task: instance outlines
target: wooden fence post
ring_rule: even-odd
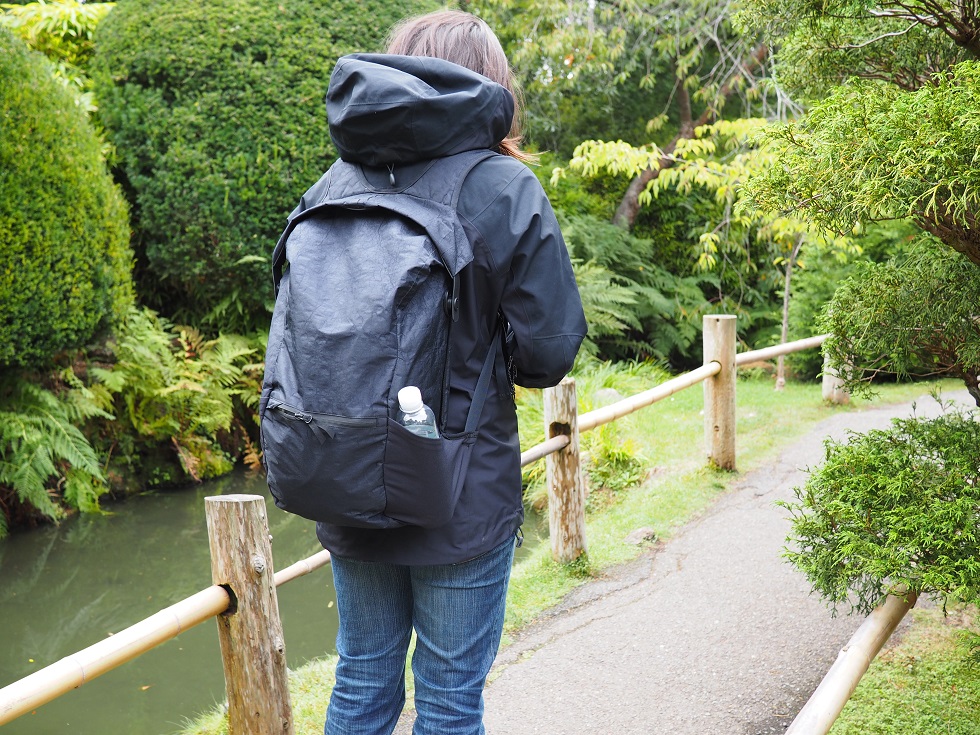
[[[549,511],[549,531],[553,558],[560,562],[570,562],[587,552],[585,532],[585,495],[580,466],[576,392],[574,379],[566,376],[557,387],[544,390],[544,416],[547,438],[563,435],[569,436],[569,445],[546,456]]]
[[[233,601],[227,612],[217,618],[228,701],[229,735],[250,735],[254,733],[293,735],[293,723],[288,689],[284,642],[278,607],[264,498],[253,495],[227,495],[206,498],[206,512],[211,554],[213,582],[228,588]]]
[[[824,401],[835,404],[846,404],[849,400],[849,394],[843,389],[843,382],[836,372],[830,365],[830,358],[828,354],[824,353],[822,380],[822,396]]]
[[[709,462],[720,469],[735,470],[736,412],[736,317],[732,315],[706,315],[703,319],[703,361],[706,366],[712,362],[719,362],[722,371],[704,382],[704,418],[706,451]]]

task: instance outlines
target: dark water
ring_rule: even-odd
[[[109,507],[112,515],[75,517],[57,527],[15,534],[0,543],[0,686],[6,685],[129,626],[211,584],[204,498],[233,492],[266,496],[275,569],[281,569],[320,550],[310,522],[281,512],[271,504],[263,478],[241,473],[192,489],[146,495]],[[165,644],[4,726],[3,735],[138,733],[142,735],[163,735],[179,730],[185,721],[223,701],[224,688],[215,622],[207,621]],[[279,587],[278,596],[290,669],[332,652],[337,623],[330,568],[326,567]],[[536,525],[525,525],[528,549],[538,536]]]

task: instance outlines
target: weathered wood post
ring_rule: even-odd
[[[564,435],[569,437],[569,445],[547,455],[546,459],[549,511],[549,531],[553,558],[560,562],[570,562],[587,552],[585,532],[585,495],[580,466],[576,392],[574,379],[566,376],[557,387],[544,390],[544,416],[547,438]]]
[[[233,601],[227,612],[217,619],[228,701],[229,735],[276,734],[293,735],[293,723],[288,689],[284,641],[278,607],[264,498],[252,495],[226,495],[206,498],[206,512],[211,554],[213,582],[229,590]]]
[[[721,371],[704,382],[704,419],[706,451],[709,462],[720,469],[735,470],[736,414],[736,317],[732,315],[706,315],[703,319],[703,361],[705,365],[715,362],[720,363]]]
[[[846,404],[849,400],[849,394],[843,389],[843,382],[834,369],[830,366],[830,358],[828,354],[824,352],[824,357],[822,377],[822,396],[824,401],[835,404]]]

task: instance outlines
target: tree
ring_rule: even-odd
[[[630,92],[631,97],[655,97],[659,108],[646,132],[659,132],[664,157],[656,165],[643,168],[632,180],[613,219],[622,227],[631,227],[640,209],[639,197],[651,180],[671,165],[670,155],[680,139],[692,137],[695,128],[717,119],[729,98],[739,97],[748,105],[758,105],[762,114],[781,110],[789,101],[765,80],[767,48],[756,35],[736,32],[729,20],[734,3],[703,0],[670,0],[587,2],[566,3],[555,0],[525,0],[516,16],[506,16],[517,25],[511,41],[511,54],[524,74],[531,101],[567,93],[571,89],[588,89],[588,104],[615,93],[617,86],[636,81]]]
[[[976,214],[980,200],[980,171],[975,164],[980,140],[980,62],[962,62],[932,84],[909,92],[875,83],[855,83],[841,87],[823,101],[814,105],[804,119],[774,130],[771,137],[777,149],[776,164],[752,183],[752,193],[759,205],[772,211],[798,211],[841,232],[851,231],[856,223],[908,218],[980,266],[980,236]]]
[[[759,13],[773,12],[767,24],[786,35],[786,65],[808,47],[812,63],[800,67],[797,77],[816,89],[832,84],[842,73],[853,72],[856,77],[833,89],[800,120],[771,130],[770,139],[776,151],[773,166],[749,183],[749,194],[759,206],[771,212],[795,212],[844,234],[871,222],[908,220],[971,261],[967,271],[980,265],[980,236],[976,212],[980,195],[980,178],[975,167],[980,145],[980,66],[969,28],[980,31],[974,3],[921,2],[917,0],[879,5],[828,3],[818,9],[796,1],[777,13],[766,0],[751,0]],[[909,373],[913,356],[944,372],[962,377],[976,398],[977,380],[973,355],[980,349],[980,336],[969,329],[973,316],[960,314],[966,322],[950,321],[945,294],[953,293],[974,274],[940,285],[932,303],[916,302],[905,292],[910,286],[928,293],[939,270],[956,265],[932,249],[889,272],[873,268],[860,272],[838,298],[831,324],[840,349],[832,350],[833,368],[857,378],[864,369]],[[867,335],[869,322],[850,318],[863,303],[875,308],[877,335]],[[848,62],[852,67],[832,73],[820,60],[826,57]],[[845,16],[835,35],[829,34],[835,13]],[[905,49],[891,57],[885,52],[901,38]],[[974,311],[976,300],[966,299],[961,308]],[[874,336],[892,344],[888,350]],[[789,31],[794,19],[801,27]],[[950,350],[948,342],[963,344]],[[904,31],[894,30],[900,20]]]
[[[775,70],[782,86],[811,98],[824,96],[828,90],[850,78],[882,81],[908,91],[932,84],[935,78],[957,64],[980,56],[980,18],[977,2],[954,0],[895,0],[880,2],[865,0],[828,0],[818,3],[807,0],[744,0],[735,22],[745,32],[761,32],[776,49]]]
[[[655,169],[665,157],[672,165],[659,171],[638,196],[638,203],[646,205],[666,191],[674,190],[687,196],[699,188],[711,194],[717,205],[712,217],[704,224],[699,237],[698,267],[706,272],[728,266],[740,273],[749,274],[770,264],[781,270],[782,311],[780,341],[787,341],[792,272],[799,263],[802,246],[840,251],[855,251],[854,243],[800,219],[768,214],[742,195],[745,181],[771,167],[774,148],[759,135],[767,126],[765,119],[722,121],[697,128],[690,137],[678,140],[673,153],[668,155],[654,145],[635,147],[619,142],[587,141],[580,145],[569,165],[589,175],[603,171],[637,177],[646,170]],[[781,360],[776,388],[781,388],[784,380]],[[726,311],[737,311],[738,307],[727,298]],[[769,289],[776,290],[776,279],[771,279]],[[559,177],[564,173],[558,168],[554,176]]]

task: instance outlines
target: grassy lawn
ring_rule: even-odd
[[[542,542],[514,568],[509,594],[504,640],[561,601],[571,590],[610,567],[630,560],[641,554],[641,547],[624,541],[632,531],[647,527],[660,539],[668,539],[680,526],[700,513],[738,478],[739,474],[706,469],[703,447],[702,390],[696,386],[594,431],[606,432],[602,443],[629,443],[648,469],[644,480],[639,485],[618,492],[592,491],[587,522],[588,559],[568,566],[552,562],[548,542]],[[829,406],[822,401],[820,383],[789,383],[783,392],[774,391],[771,377],[752,377],[739,380],[737,388],[737,461],[739,473],[756,468],[826,417],[871,405],[867,400],[855,400],[844,406]],[[291,674],[290,683],[296,735],[313,735],[322,732],[323,714],[332,684],[333,660],[327,659],[309,663]],[[924,396],[936,384],[884,385],[875,403],[901,402]],[[215,713],[201,718],[183,731],[182,735],[210,735],[225,732],[221,714]],[[938,384],[943,390],[960,390],[963,384],[948,380]],[[579,389],[579,402],[591,408],[591,397]]]
[[[980,667],[970,662],[965,630],[980,633],[977,608],[951,609],[946,617],[940,609],[912,609],[914,625],[898,645],[881,653],[872,664],[832,730],[832,735],[980,735]]]

